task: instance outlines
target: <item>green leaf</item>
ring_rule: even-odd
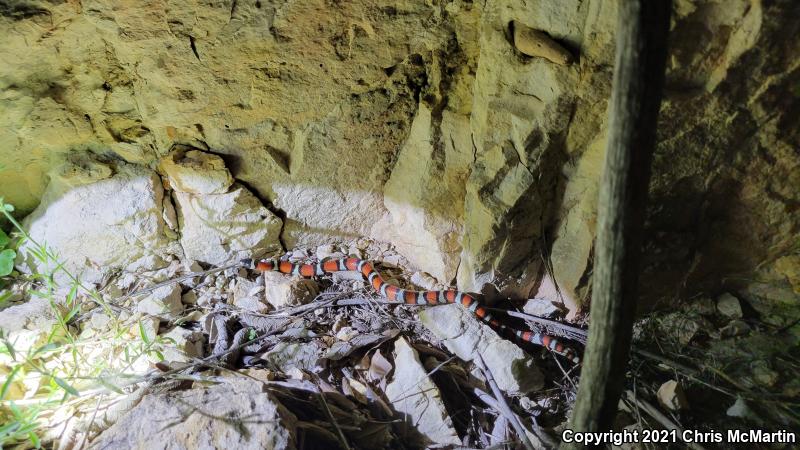
[[[107,380],[103,377],[99,377],[98,379],[99,383],[108,389],[116,393],[121,395],[125,392],[117,386]]]
[[[61,378],[57,377],[54,376],[53,378],[57,385],[63,389],[70,394],[77,397],[80,395],[78,391]]]
[[[0,400],[4,399],[7,393],[7,392],[11,385],[15,376],[22,366],[23,365],[18,365],[13,368],[6,381],[0,389]]]
[[[64,315],[63,321],[66,323],[70,322],[79,311],[80,313],[80,307],[78,306],[74,306],[69,312],[65,317]]]
[[[48,352],[55,349],[59,348],[59,344],[54,342],[52,342],[42,346],[35,350],[32,356],[35,356],[43,352]]]
[[[147,334],[141,321],[139,321],[138,324],[139,332],[143,342],[148,345],[150,345],[151,341],[149,336],[147,336]]]
[[[13,206],[14,205],[8,204],[3,204],[3,209],[8,212],[12,212],[15,210]]]
[[[1,229],[0,230],[0,248],[5,247],[10,241],[10,239],[6,233]]]
[[[0,276],[5,276],[10,275],[14,268],[14,261],[16,257],[16,251],[9,249],[4,250],[0,251]]]
[[[6,347],[12,359],[12,360],[16,361],[16,353],[14,348],[11,342],[5,339],[3,339],[4,344]]]
[[[33,432],[28,432],[28,437],[31,442],[35,448],[41,448],[41,444],[39,439],[37,435]]]

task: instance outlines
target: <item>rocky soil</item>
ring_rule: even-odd
[[[186,446],[246,447],[268,442],[274,447],[417,448],[424,445],[488,447],[519,439],[517,415],[535,443],[549,446],[568,415],[580,371],[547,353],[502,339],[457,307],[388,308],[356,274],[309,280],[224,268],[246,257],[281,256],[296,262],[346,254],[375,260],[386,277],[402,287],[451,287],[483,294],[490,306],[573,323],[560,330],[580,340],[591,289],[597,186],[601,177],[614,50],[614,1],[430,1],[226,0],[220,1],[0,0],[0,197],[12,205],[29,238],[18,243],[15,275],[0,279],[0,337],[36,355],[61,337],[46,330],[68,317],[60,332],[76,336],[92,357],[146,379],[127,386],[114,407],[80,401],[50,432],[71,436],[61,446],[123,448],[179,442]],[[660,117],[647,220],[637,341],[628,387],[639,394],[619,417],[619,427],[798,427],[797,365],[800,310],[800,137],[796,125],[800,100],[800,4],[791,0],[674,0],[665,96]],[[23,405],[57,384],[20,378],[3,389]],[[147,351],[118,367],[113,358],[135,341]],[[0,373],[12,380],[14,350],[0,354]],[[46,243],[54,257],[42,258],[37,243]],[[497,395],[487,383],[491,374],[504,395]],[[667,411],[660,421],[642,411]],[[512,415],[498,402],[508,396]]]

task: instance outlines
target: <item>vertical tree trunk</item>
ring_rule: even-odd
[[[635,309],[644,214],[665,66],[667,37],[671,10],[670,0],[621,0],[619,4],[616,54],[605,165],[598,206],[598,221],[589,335],[578,396],[569,428],[575,431],[608,431],[613,420],[624,383]]]

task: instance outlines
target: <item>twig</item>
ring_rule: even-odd
[[[531,450],[535,448],[528,435],[519,418],[515,415],[506,401],[502,392],[493,377],[490,371],[486,366],[481,355],[476,353],[476,357],[473,361],[477,364],[484,374],[495,398],[497,407],[499,412],[504,415],[515,430],[526,449]]]
[[[647,401],[640,399],[630,390],[625,390],[625,398],[631,403],[636,405],[647,413],[651,417],[667,429],[676,431],[678,434],[682,435],[683,429],[662,413],[655,407]],[[705,450],[704,447],[692,442],[685,442],[687,446],[695,450]]]
[[[573,339],[585,344],[588,336],[588,331],[582,328],[576,326],[565,324],[561,322],[515,311],[509,310],[505,311],[509,316],[519,318],[546,326],[562,333],[566,337]],[[503,311],[495,308],[487,308],[490,310]]]
[[[331,411],[325,398],[324,394],[317,381],[317,388],[319,392],[318,397],[320,399],[322,404],[329,419],[336,430],[338,439],[339,439],[341,445],[347,450],[351,450],[347,440],[343,432]]]

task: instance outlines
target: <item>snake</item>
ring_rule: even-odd
[[[577,352],[557,338],[548,334],[531,331],[521,330],[494,317],[485,307],[481,305],[475,295],[453,289],[416,291],[404,289],[385,282],[374,266],[372,262],[354,257],[327,258],[315,263],[294,263],[273,258],[256,261],[249,259],[242,260],[243,265],[260,272],[268,272],[273,271],[305,278],[312,278],[343,271],[359,272],[379,295],[391,303],[415,305],[459,304],[470,311],[480,320],[502,334],[509,334],[522,341],[541,346],[566,358],[576,364],[580,362]]]

